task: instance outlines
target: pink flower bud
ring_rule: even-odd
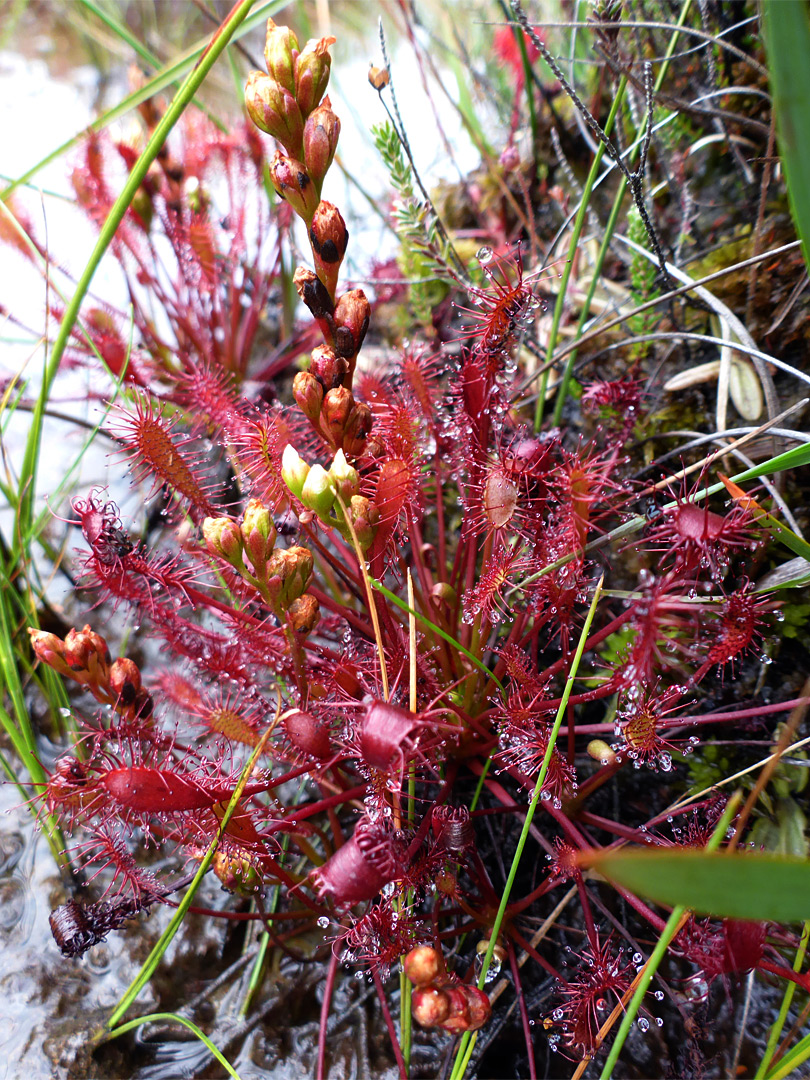
[[[288,202],[294,210],[309,226],[318,205],[318,194],[314,185],[308,175],[304,166],[300,161],[277,152],[269,166],[270,176],[277,194]]]
[[[240,530],[245,549],[258,576],[263,577],[265,564],[273,550],[277,534],[269,510],[260,500],[250,499],[247,504]]]
[[[377,505],[365,497],[357,495],[352,497],[349,508],[349,514],[361,549],[365,552],[370,548],[376,535],[381,513]]]
[[[323,180],[333,160],[337,147],[340,130],[340,121],[331,108],[330,98],[327,96],[319,107],[310,114],[305,123],[303,134],[303,159],[310,176],[320,193]]]
[[[373,417],[369,407],[361,403],[355,405],[346,421],[343,434],[343,449],[348,456],[355,458],[361,457],[366,452],[367,438],[373,426]]]
[[[243,566],[242,556],[243,544],[242,536],[239,527],[229,517],[209,518],[204,519],[202,530],[206,545],[210,553],[224,558],[228,563],[238,569]]]
[[[333,204],[321,200],[312,218],[309,233],[317,275],[325,286],[331,297],[335,295],[340,266],[347,248],[349,233],[341,214]]]
[[[342,385],[348,370],[348,364],[346,360],[335,355],[334,350],[327,346],[318,346],[312,352],[312,357],[309,369],[310,374],[316,377],[326,391]]]
[[[422,1027],[435,1027],[443,1023],[448,1018],[450,1007],[450,1001],[445,991],[431,986],[420,986],[412,992],[412,1015]]]
[[[109,684],[111,690],[121,704],[126,705],[132,704],[141,688],[141,674],[139,668],[130,658],[119,658],[114,661],[110,669]]]
[[[299,266],[294,273],[293,282],[299,296],[316,320],[327,322],[328,332],[331,333],[331,321],[334,310],[334,302],[323,284],[314,272]]]
[[[299,54],[299,49],[297,37],[289,27],[276,25],[270,17],[267,23],[266,39],[264,53],[265,61],[268,72],[277,83],[291,94],[295,93],[295,62]]]
[[[338,386],[328,391],[324,397],[321,413],[323,429],[338,448],[342,447],[345,427],[349,417],[355,406],[353,395],[346,387]]]
[[[362,289],[348,291],[341,296],[336,305],[334,314],[335,330],[335,353],[351,360],[359,351],[362,345],[369,325],[371,310],[370,304]]]
[[[64,659],[72,673],[80,673],[87,676],[87,680],[82,677],[81,682],[106,683],[109,675],[110,653],[104,638],[92,631],[88,624],[80,631],[71,628],[64,640]]]
[[[269,76],[255,71],[249,74],[245,89],[245,106],[252,121],[264,132],[276,138],[293,158],[299,158],[303,156],[304,123],[297,102],[290,92],[285,89]]]
[[[470,1030],[471,1016],[468,997],[464,992],[465,988],[461,986],[451,986],[446,988],[444,992],[448,1000],[448,1014],[445,1019],[438,1024],[442,1029],[453,1034],[459,1034]]]
[[[32,649],[39,660],[52,668],[64,677],[72,674],[64,658],[64,646],[62,640],[52,633],[29,627],[28,632],[30,636]]]
[[[267,586],[274,602],[279,609],[286,611],[294,601],[302,595],[312,578],[314,562],[312,554],[307,548],[295,545],[289,548],[274,551],[267,562]]]
[[[324,394],[323,384],[310,372],[299,371],[293,381],[292,391],[296,402],[301,410],[310,422],[317,426],[320,415]]]
[[[326,90],[330,76],[331,58],[328,50],[330,45],[335,44],[336,38],[329,36],[319,40],[311,39],[297,57],[294,64],[295,82],[295,95],[302,113],[305,118],[318,106]]]
[[[412,949],[405,957],[403,961],[403,968],[406,976],[416,986],[426,986],[436,981],[440,976],[444,975],[444,965],[440,954],[432,947],[425,945],[419,945]]]

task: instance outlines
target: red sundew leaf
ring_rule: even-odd
[[[394,531],[399,515],[413,491],[412,469],[403,461],[395,459],[383,464],[378,478],[373,500],[380,512],[380,520],[376,535],[368,554],[369,563],[374,564],[374,560],[381,556]]]

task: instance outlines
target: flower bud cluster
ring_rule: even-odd
[[[404,959],[403,966],[406,975],[414,985],[412,997],[412,1010],[414,1018],[424,1027],[437,1027],[452,1034],[459,1034],[478,1030],[486,1024],[491,1014],[491,1007],[488,996],[477,987],[456,982],[446,972],[442,955],[430,946],[420,945],[411,950]]]
[[[259,500],[250,499],[239,524],[229,517],[206,518],[203,524],[203,534],[209,553],[225,560],[245,581],[256,589],[278,617],[287,612],[296,632],[309,633],[317,623],[319,612],[317,598],[305,593],[313,577],[313,556],[308,548],[296,545],[283,549],[275,549],[277,534],[269,509]]]
[[[33,650],[38,659],[52,668],[60,675],[73,680],[89,690],[98,701],[112,706],[114,710],[127,719],[147,719],[153,711],[153,698],[142,686],[141,674],[137,664],[126,656],[113,661],[106,640],[86,625],[81,630],[71,629],[63,640],[52,633],[33,628],[28,629]]]
[[[373,417],[367,405],[356,401],[350,389],[339,382],[346,361],[336,356],[333,350],[323,345],[313,350],[310,370],[298,372],[293,383],[293,395],[301,410],[321,437],[337,450],[352,458],[361,458],[367,450],[367,441],[373,425]]]
[[[282,456],[282,478],[293,495],[326,524],[337,529],[346,540],[351,542],[353,529],[362,550],[366,552],[374,541],[381,513],[375,503],[359,494],[360,476],[348,462],[343,450],[338,450],[328,471],[319,464],[308,465],[291,445],[287,445]],[[340,501],[346,509],[344,514]]]
[[[332,37],[309,41],[301,52],[296,37],[289,28],[276,26],[271,19],[268,23],[265,53],[268,75],[252,71],[245,89],[246,108],[255,125],[281,142],[285,152],[278,151],[268,167],[275,190],[306,223],[316,271],[296,270],[296,288],[323,330],[326,343],[349,362],[347,383],[350,387],[355,358],[364,338],[371,308],[362,290],[351,290],[338,300],[336,295],[339,270],[347,250],[349,233],[338,207],[320,198],[324,178],[335,156],[341,124],[331,107],[330,97],[324,95],[329,80],[331,61],[329,46],[336,40]]]
[[[245,90],[246,108],[252,120],[260,129],[276,138],[291,157],[305,162],[308,144],[312,179],[319,185],[334,154],[340,125],[329,107],[328,98],[320,105],[329,81],[331,58],[328,49],[335,41],[334,37],[310,40],[301,51],[296,36],[288,27],[279,27],[269,18],[267,28],[264,56],[268,74],[255,71],[250,73]]]

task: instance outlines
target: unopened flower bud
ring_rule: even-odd
[[[342,385],[348,370],[348,363],[344,358],[336,356],[335,351],[328,346],[318,346],[312,351],[309,372],[317,378],[326,391]]]
[[[466,1030],[471,1031],[477,1031],[487,1023],[491,1015],[491,1004],[486,993],[476,986],[465,986],[461,987],[466,997],[469,1013],[469,1025]]]
[[[324,394],[324,388],[320,381],[310,372],[300,371],[294,377],[292,390],[294,399],[301,410],[310,422],[317,426],[319,420]]]
[[[353,496],[350,503],[349,510],[350,518],[352,522],[359,545],[364,552],[370,548],[376,534],[380,518],[380,511],[376,504],[363,496]]]
[[[226,890],[248,898],[261,891],[262,885],[262,876],[247,852],[242,853],[231,851],[224,851],[218,850],[215,854],[211,864],[214,872]]]
[[[348,418],[344,429],[343,440],[343,448],[348,455],[354,458],[362,457],[366,449],[366,441],[373,424],[373,417],[369,407],[361,403],[355,405]]]
[[[110,688],[118,700],[125,705],[131,705],[135,700],[138,693],[141,689],[141,674],[137,665],[130,658],[119,658],[114,661],[110,668],[109,683]]]
[[[614,763],[617,759],[617,754],[608,743],[601,739],[592,739],[588,744],[586,748],[588,755],[603,765],[609,765]]]
[[[295,632],[305,635],[310,633],[318,623],[320,616],[320,609],[318,600],[312,594],[306,593],[293,601],[288,610],[289,619]]]
[[[267,585],[276,606],[285,612],[294,601],[303,595],[312,577],[314,562],[312,554],[307,548],[295,545],[289,548],[274,551],[267,563]]]
[[[269,169],[272,182],[278,195],[289,203],[293,209],[309,226],[319,202],[318,194],[303,165],[300,161],[277,152],[270,164]]]
[[[437,980],[444,972],[444,966],[441,956],[432,946],[420,945],[413,948],[405,957],[403,961],[403,968],[406,976],[416,986],[425,986]]]
[[[338,355],[352,358],[359,352],[368,329],[371,311],[370,303],[362,289],[348,291],[341,296],[336,305],[334,314],[335,330],[335,351]]]
[[[150,230],[151,225],[154,215],[154,206],[151,193],[143,184],[137,190],[130,204],[130,212],[137,216],[138,222],[147,234]]]
[[[329,46],[335,43],[336,39],[330,36],[319,40],[311,39],[297,57],[294,64],[295,84],[295,95],[302,113],[305,118],[318,106],[327,88],[330,73],[331,61]]]
[[[444,992],[447,996],[449,1008],[447,1017],[437,1025],[444,1030],[453,1034],[463,1033],[470,1029],[471,1017],[468,998],[462,986],[452,986],[446,988]]]
[[[322,519],[327,520],[335,499],[335,491],[331,479],[325,469],[319,464],[315,464],[310,469],[299,496],[304,506],[313,511]]]
[[[277,535],[269,509],[258,499],[250,499],[246,507],[240,530],[245,549],[255,570],[262,577],[265,564],[273,549]]]
[[[313,111],[306,120],[303,133],[303,159],[308,173],[320,192],[323,180],[333,160],[337,147],[340,130],[340,121],[331,108],[331,103],[328,95],[319,107]]]
[[[423,986],[414,990],[412,996],[412,1015],[417,1022],[424,1027],[435,1027],[443,1023],[448,1018],[450,1007],[449,998],[444,990],[429,986]]]
[[[520,154],[518,150],[513,144],[505,148],[502,152],[499,159],[499,163],[507,173],[512,172],[520,166]]]
[[[90,682],[106,682],[108,678],[109,666],[111,658],[105,639],[92,631],[88,624],[80,631],[71,628],[64,640],[64,659],[73,674],[79,672],[88,676]]]
[[[321,411],[322,423],[325,432],[333,441],[336,447],[342,447],[345,428],[348,418],[355,406],[354,398],[350,390],[341,385],[330,390],[325,394]]]
[[[281,475],[284,482],[293,495],[300,499],[303,488],[311,467],[298,455],[298,453],[289,443],[282,453]]]
[[[206,545],[210,553],[224,558],[229,564],[238,569],[243,566],[242,557],[243,543],[241,533],[237,524],[228,517],[210,518],[204,520],[202,530]]]
[[[346,251],[349,235],[345,222],[337,207],[327,201],[320,201],[310,223],[309,234],[317,274],[331,296],[335,295],[340,266]]]
[[[295,90],[295,61],[299,53],[298,40],[293,31],[287,26],[277,26],[270,17],[267,23],[266,38],[264,52],[265,61],[268,72],[279,85],[292,94]]]
[[[29,627],[28,632],[30,636],[32,649],[39,660],[51,667],[62,676],[68,676],[72,674],[64,658],[64,644],[62,640],[52,633]]]
[[[284,147],[287,153],[297,159],[303,156],[304,121],[297,103],[293,95],[281,86],[271,77],[257,71],[249,73],[245,88],[245,105],[250,118],[261,130],[277,139]]]
[[[360,484],[360,478],[358,472],[348,464],[343,450],[338,450],[330,467],[329,474],[332,479],[335,489],[342,499],[348,503],[352,497],[359,494]]]
[[[303,267],[299,267],[294,271],[293,282],[299,296],[316,320],[329,320],[331,333],[331,320],[334,310],[334,302],[323,284],[314,272]]]

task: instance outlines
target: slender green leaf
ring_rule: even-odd
[[[215,33],[153,132],[144,150],[133,167],[101,230],[98,240],[62,318],[50,355],[45,357],[42,386],[35,406],[31,428],[20,473],[18,521],[16,531],[17,542],[25,544],[30,536],[44,412],[57,371],[82,305],[99,264],[139,187],[170,133],[236,30],[246,18],[255,0],[242,0]]]
[[[253,768],[263,752],[273,729],[272,724],[262,737],[244,768],[233,794],[222,817],[218,831],[201,862],[197,872],[171,920],[107,1022],[109,1030],[117,1027],[130,1006],[155,972],[169,945],[179,930],[192,903],[195,894],[213,859],[222,836],[225,832],[229,822],[240,801],[245,786]]]
[[[810,14],[806,0],[763,0],[762,7],[764,33],[768,56],[780,153],[784,169],[792,215],[801,241],[806,266],[810,269],[810,185],[806,182],[810,172],[810,69],[807,62],[810,55]]]
[[[762,921],[787,922],[802,921],[810,916],[810,860],[755,853],[711,853],[701,850],[624,849],[619,851],[587,852],[582,859],[583,864],[594,868],[610,880],[633,892],[664,904],[681,904],[696,912],[722,917]]]
[[[682,919],[688,909],[683,905],[676,905],[658,939],[653,950],[644,966],[634,993],[625,1010],[623,1019],[600,1076],[600,1080],[610,1080],[613,1070],[650,985],[660,965],[669,946],[676,935]],[[725,835],[729,825],[736,813],[741,801],[741,794],[738,790],[729,800],[720,819],[716,824],[703,854],[716,852]]]
[[[573,687],[602,590],[603,577],[596,586],[580,635],[579,641],[570,665],[565,685],[556,716],[549,735],[547,748],[537,778],[534,791],[527,810],[507,879],[503,889],[500,904],[491,931],[489,944],[483,959],[478,981],[479,989],[484,989],[487,982],[487,973],[494,954],[514,883],[528,838],[534,816],[538,806],[559,732]],[[450,1080],[461,1080],[467,1068],[477,1036],[466,1031],[460,1041]]]
[[[240,1076],[205,1033],[190,1020],[176,1013],[155,1013],[138,1018],[123,1024],[109,1035],[109,1039],[117,1037],[148,1023],[157,1022],[168,1022],[179,1023],[188,1029],[207,1047],[210,1052],[228,1073],[232,1077],[236,1080],[240,1080]]]

